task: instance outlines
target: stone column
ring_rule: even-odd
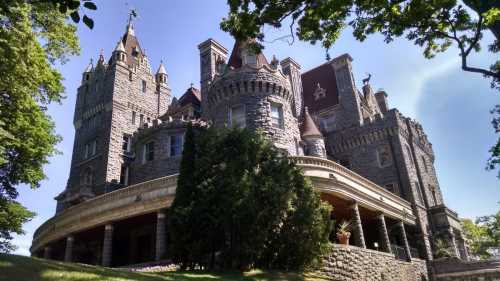
[[[111,265],[112,255],[113,234],[113,225],[108,223],[105,227],[103,243],[102,254],[102,266],[108,267]]]
[[[50,246],[46,246],[45,248],[44,246],[43,258],[46,259],[50,259],[51,257],[51,248]]]
[[[458,234],[458,241],[460,253],[461,258],[466,261],[469,261],[469,256],[465,240],[462,230]]]
[[[64,259],[65,262],[71,262],[73,258],[73,251],[74,237],[72,236],[68,236],[66,240],[65,254]]]
[[[406,255],[409,261],[411,260],[411,252],[405,229],[404,224],[401,220],[398,224],[400,229],[401,237],[402,242],[403,240],[403,245],[405,252]]]
[[[165,257],[167,245],[166,244],[166,217],[165,210],[161,210],[157,212],[156,237],[156,245],[155,260],[159,262],[160,259]]]
[[[455,234],[453,228],[452,229],[451,227],[447,230],[450,241],[449,239],[449,244],[451,248],[451,254],[456,257],[460,257],[460,253],[459,255],[456,239]]]
[[[357,202],[354,202],[351,207],[352,207],[353,211],[352,226],[354,237],[354,239],[355,245],[359,247],[366,248],[366,246],[363,232],[362,223]]]
[[[378,215],[379,229],[379,238],[381,245],[382,252],[383,251],[387,252],[392,254],[392,250],[390,245],[390,241],[386,225],[384,213],[383,215],[382,213]]]

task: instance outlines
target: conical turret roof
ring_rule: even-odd
[[[164,74],[166,75],[167,73],[163,63],[163,60],[162,62],[161,60],[160,65],[157,71],[157,74]]]
[[[84,73],[92,72],[94,67],[93,65],[93,61],[94,60],[90,59],[90,62],[86,68],[85,67]]]
[[[311,116],[310,115],[307,107],[305,107],[304,122],[303,120],[302,129],[302,136],[305,137],[322,137],[322,135]]]
[[[120,40],[117,45],[115,49],[115,51],[120,52],[125,52],[125,50],[122,40]]]

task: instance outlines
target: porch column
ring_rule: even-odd
[[[466,245],[465,239],[462,231],[459,231],[458,236],[458,241],[460,253],[460,257],[465,261],[469,261],[469,256],[468,251]]]
[[[405,229],[403,221],[401,221],[398,223],[400,230],[401,240],[403,241],[403,245],[405,252],[406,255],[409,261],[411,261],[411,252]]]
[[[351,207],[352,207],[353,211],[352,225],[353,229],[354,239],[355,245],[359,247],[366,248],[366,246],[363,232],[362,223],[357,202],[354,202]]]
[[[456,257],[460,257],[458,250],[457,245],[455,234],[453,228],[450,227],[447,231],[450,239],[449,243],[451,248],[452,254],[452,255]]]
[[[165,210],[161,210],[157,212],[156,237],[156,239],[155,260],[158,261],[162,258],[164,258],[166,253],[166,220],[166,215]]]
[[[45,248],[44,246],[43,254],[43,258],[46,259],[50,259],[51,257],[51,248],[50,246],[46,246]]]
[[[385,218],[384,214],[382,213],[378,215],[379,229],[378,227],[379,233],[379,238],[381,245],[382,252],[383,251],[387,252],[392,254],[392,250],[390,246],[390,241],[386,225]]]
[[[64,261],[67,262],[71,262],[73,258],[73,251],[74,237],[72,236],[68,236],[66,239],[66,243]]]
[[[105,227],[103,243],[102,254],[102,266],[108,267],[111,265],[112,255],[113,234],[113,225],[108,223]]]

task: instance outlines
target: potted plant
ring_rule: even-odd
[[[351,223],[348,221],[342,221],[339,225],[337,232],[337,239],[338,239],[340,244],[345,245],[349,245],[349,240],[351,233],[350,234],[351,227]]]

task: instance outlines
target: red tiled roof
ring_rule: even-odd
[[[317,112],[335,105],[339,103],[339,99],[337,86],[335,73],[333,67],[330,63],[325,63],[300,75],[302,79],[303,93],[304,105],[308,107],[310,112]],[[314,93],[318,87],[318,83],[326,92],[325,98],[315,99]]]
[[[228,61],[228,66],[232,67],[236,69],[241,67],[242,65],[241,49],[243,44],[238,40],[236,40],[232,52]],[[267,59],[266,58],[262,52],[257,53],[257,62],[261,65],[268,65]],[[251,42],[253,41],[248,41]]]
[[[322,135],[311,116],[310,115],[307,107],[305,107],[304,122],[303,120],[301,131],[302,131],[302,135],[303,137],[312,136],[319,136],[321,137]]]

